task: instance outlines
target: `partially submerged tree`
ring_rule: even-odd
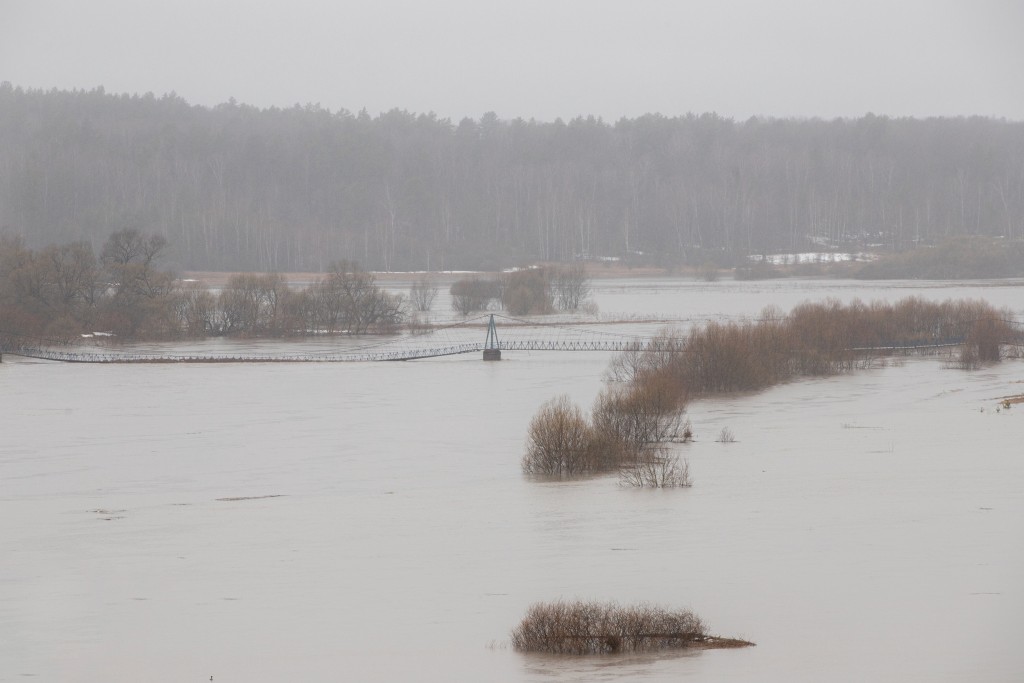
[[[219,320],[219,332],[226,334],[253,336],[269,334],[278,334],[283,331],[281,325],[283,315],[282,297],[287,287],[279,274],[236,274],[231,277],[218,298]]]
[[[662,395],[656,384],[634,387],[609,389],[595,403],[592,421],[588,421],[577,406],[566,396],[560,396],[544,404],[530,423],[526,452],[522,462],[523,471],[529,474],[570,476],[615,470],[636,470],[635,475],[627,475],[624,481],[643,486],[665,487],[690,485],[688,464],[659,445],[678,434],[685,405],[681,398]]]
[[[505,275],[501,295],[502,306],[512,315],[542,314],[550,313],[553,309],[551,281],[550,273],[545,268],[529,268],[512,272]]]
[[[313,308],[322,328],[330,332],[342,331],[354,335],[364,334],[372,328],[381,328],[397,324],[404,319],[404,302],[400,296],[389,294],[376,285],[374,276],[353,262],[343,261],[332,264],[330,273],[314,287],[315,291]]]
[[[493,301],[500,300],[501,296],[501,282],[494,280],[490,280],[475,277],[459,280],[453,283],[450,289],[450,293],[452,297],[452,309],[466,317],[472,313],[487,310],[491,305]]]
[[[174,320],[172,294],[175,282],[175,274],[157,267],[167,246],[167,240],[159,235],[146,235],[135,229],[127,229],[112,233],[101,251],[101,258],[112,293],[105,302],[101,325],[124,337],[160,337],[175,336],[178,331]]]
[[[119,336],[173,336],[177,333],[172,298],[174,275],[158,268],[158,261],[166,243],[160,236],[146,236],[133,229],[114,233],[105,245],[102,259],[98,260],[90,245],[84,242],[48,246],[37,251],[26,248],[20,240],[0,239],[0,322],[13,332],[30,336],[69,337],[98,329],[113,332]]]
[[[217,298],[205,287],[197,282],[189,282],[177,291],[175,298],[175,311],[177,319],[186,335],[192,337],[202,337],[215,331],[217,323]]]
[[[593,470],[595,465],[592,435],[589,425],[579,409],[567,396],[563,395],[546,402],[530,423],[527,448],[522,464],[524,472],[534,474],[557,475],[573,475]]]
[[[409,298],[412,305],[417,312],[429,312],[438,293],[439,289],[435,283],[426,277],[423,277],[416,280],[411,286]]]
[[[679,436],[685,407],[685,398],[681,392],[685,389],[664,375],[654,375],[624,386],[608,386],[598,395],[593,410],[593,423],[595,430],[623,443],[629,451],[636,453],[651,445],[673,440]]]
[[[97,260],[88,243],[49,246],[37,251],[26,248],[21,240],[0,238],[0,328],[12,336],[70,339],[84,333],[103,329],[123,339],[195,337],[211,334],[254,336],[278,336],[323,331],[356,334],[388,330],[405,319],[404,298],[386,292],[376,285],[374,277],[352,262],[333,263],[331,273],[304,290],[292,290],[279,274],[233,274],[217,297],[197,282],[179,282],[170,271],[159,269],[159,261],[168,243],[161,236],[147,236],[133,229],[114,232],[102,249],[102,259]]]
[[[583,263],[576,262],[568,265],[557,267],[554,271],[551,282],[556,305],[560,310],[569,311],[577,310],[590,293],[590,281]]]
[[[525,471],[563,475],[619,468],[624,484],[650,486],[689,485],[688,464],[660,446],[668,441],[692,441],[692,429],[682,423],[687,398],[718,393],[757,390],[802,376],[826,376],[864,366],[880,355],[919,348],[932,349],[959,344],[958,367],[970,368],[1000,359],[1004,352],[1015,352],[1022,337],[1008,322],[1013,315],[979,301],[930,302],[910,298],[895,304],[829,301],[797,305],[787,317],[773,309],[765,310],[757,320],[725,323],[713,322],[686,332],[664,332],[648,342],[634,344],[612,361],[607,376],[612,382],[597,396],[589,423],[565,398],[545,406],[531,424],[531,435],[542,425],[545,449],[537,449],[534,437],[523,464]],[[592,446],[588,449],[577,447],[558,453],[570,442],[560,430],[569,428]],[[564,458],[581,463],[572,470],[561,465]],[[726,429],[719,440],[728,443],[734,439]]]

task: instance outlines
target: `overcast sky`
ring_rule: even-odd
[[[0,0],[0,80],[35,88],[105,88],[109,92],[176,92],[192,103],[213,105],[231,98],[262,107],[305,103],[375,113],[397,107],[456,119],[494,111],[505,120],[519,116],[546,120],[592,114],[611,120],[653,111],[668,115],[714,111],[740,120],[752,115],[850,117],[870,112],[894,116],[985,115],[1024,120],[1024,0],[731,0],[605,2],[598,0],[458,0],[353,2],[300,0],[281,2],[194,0]]]

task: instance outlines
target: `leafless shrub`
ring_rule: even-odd
[[[420,316],[419,313],[414,313],[410,318],[408,324],[409,333],[416,336],[428,334],[433,331],[434,327],[430,322],[429,318]]]
[[[356,335],[364,334],[372,330],[386,331],[404,320],[404,297],[387,293],[378,286],[372,273],[365,271],[356,263],[348,261],[333,262],[327,275],[308,289],[309,305],[312,326],[316,329],[332,333],[339,332]]]
[[[619,485],[631,487],[664,488],[691,487],[693,483],[690,474],[688,461],[664,448],[649,448],[636,455],[632,462],[626,464],[619,470]]]
[[[280,304],[286,285],[278,274],[243,274],[232,275],[218,297],[217,304],[220,313],[219,320],[220,329],[223,333],[236,335],[251,336],[280,333],[283,308]]]
[[[450,289],[453,310],[465,316],[478,311],[488,310],[492,302],[501,298],[501,283],[497,281],[477,278],[472,278],[459,280],[453,283]]]
[[[654,376],[663,371],[672,369],[678,362],[678,356],[685,348],[685,340],[677,330],[665,329],[647,343],[634,342],[612,359],[605,376],[611,381],[635,383],[641,374]]]
[[[579,474],[593,469],[593,451],[591,429],[577,406],[567,396],[562,395],[545,403],[531,422],[529,428],[527,450],[522,462],[524,472],[532,474],[559,475],[570,475]]]
[[[553,475],[571,475],[586,472],[606,471],[624,467],[646,486],[669,486],[688,485],[688,471],[682,463],[653,448],[656,444],[673,440],[692,438],[692,427],[686,436],[681,426],[686,402],[681,385],[661,370],[668,357],[663,348],[638,347],[635,354],[625,356],[637,362],[632,368],[622,364],[620,372],[634,377],[628,384],[607,387],[596,399],[590,423],[564,396],[544,405],[530,425],[527,451],[522,464],[525,472]]]
[[[893,353],[912,353],[961,344],[958,366],[968,368],[999,359],[1008,339],[1020,344],[1020,337],[1006,322],[1012,315],[979,301],[927,302],[913,297],[894,304],[828,301],[797,306],[788,316],[767,308],[756,321],[712,323],[685,333],[667,330],[647,343],[634,343],[611,362],[606,377],[613,381],[596,398],[589,425],[581,415],[576,415],[581,432],[588,432],[591,448],[578,447],[580,465],[566,465],[558,459],[528,454],[523,467],[527,471],[567,474],[577,471],[597,471],[618,465],[642,465],[631,475],[646,481],[672,475],[667,462],[649,456],[653,447],[667,441],[693,439],[692,424],[682,422],[687,398],[715,393],[757,390],[801,376],[837,374],[875,363]],[[718,442],[729,444],[736,440],[728,426],[719,433]],[[661,468],[655,475],[646,470]]]
[[[574,311],[578,309],[590,293],[590,282],[583,263],[574,263],[567,266],[561,266],[554,271],[551,281],[556,306],[561,310],[567,310]]]
[[[175,313],[178,321],[185,334],[192,337],[203,337],[215,328],[217,298],[205,287],[197,282],[189,282],[178,290],[174,295]]]
[[[692,442],[695,437],[691,421],[688,419],[683,423],[682,434],[682,442],[687,443]]]
[[[689,610],[669,610],[646,604],[624,607],[617,604],[579,601],[569,602],[558,601],[549,603],[537,603],[531,606],[522,622],[512,631],[511,640],[514,649],[525,652],[544,652],[558,654],[606,654],[624,652],[638,652],[671,648],[682,648],[699,643],[708,637],[703,622]]]
[[[614,356],[605,373],[605,377],[608,381],[619,382],[632,382],[644,367],[646,363],[644,352],[645,345],[640,342],[631,342],[625,349]]]
[[[595,428],[591,425],[589,431],[588,462],[592,471],[597,472],[610,471],[620,467],[622,463],[630,460],[633,456],[633,452],[629,445],[613,434]]]
[[[1001,357],[1000,351],[1001,343],[1012,336],[1012,332],[1003,320],[997,318],[994,313],[986,312],[971,324],[965,345],[971,347],[979,362],[998,362]]]
[[[614,359],[608,369],[608,378],[632,384],[668,377],[692,397],[716,393],[757,390],[801,376],[827,376],[864,367],[874,367],[893,354],[931,352],[945,345],[963,343],[965,348],[958,367],[975,368],[979,362],[995,362],[1021,338],[1006,321],[1013,316],[1009,311],[1000,311],[981,301],[964,300],[936,303],[912,297],[895,303],[879,302],[868,304],[855,300],[846,305],[836,300],[801,304],[785,316],[774,310],[767,310],[755,321],[723,323],[713,322],[685,333],[666,331],[646,345],[637,344]]]
[[[648,445],[676,439],[680,434],[686,399],[677,391],[678,385],[662,375],[659,380],[654,377],[625,386],[609,386],[598,395],[592,413],[592,421],[595,430],[623,443],[631,453],[638,453]]]
[[[512,315],[543,314],[553,312],[553,298],[551,278],[551,274],[546,268],[530,268],[509,273],[504,276],[501,298],[503,307]]]
[[[415,280],[410,288],[409,299],[416,311],[423,312],[429,312],[438,293],[439,289],[436,284],[426,277]]]

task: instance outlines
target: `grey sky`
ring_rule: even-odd
[[[342,2],[302,0],[285,2],[94,0],[0,0],[0,78],[25,87],[91,88],[102,84],[109,92],[176,92],[191,102],[210,105],[232,98],[260,106],[318,103],[331,109],[382,111],[395,107],[457,119],[493,110],[502,118],[524,117],[545,120],[591,113],[609,120],[651,112],[674,114],[711,111],[741,119],[753,115],[792,116],[858,116],[868,112],[900,116],[981,114],[1024,120],[1024,3],[1019,0],[863,0],[844,2],[797,0],[647,1],[518,0],[498,3],[465,0]]]

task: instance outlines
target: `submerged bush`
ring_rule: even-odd
[[[1021,334],[1013,329],[1010,311],[998,310],[983,301],[962,300],[937,303],[911,298],[893,304],[881,302],[844,304],[836,300],[801,304],[788,315],[767,308],[756,321],[713,323],[684,332],[664,332],[648,342],[633,344],[613,360],[606,375],[610,384],[597,396],[589,422],[565,397],[545,405],[531,424],[528,451],[522,465],[525,472],[564,475],[620,469],[620,478],[630,486],[688,486],[689,473],[658,444],[693,440],[692,425],[682,422],[687,398],[716,393],[758,390],[803,376],[825,376],[869,366],[880,356],[959,345],[961,351],[956,366],[970,368],[999,360],[1004,353],[1021,355]],[[736,440],[728,428],[718,436],[723,444]]]
[[[672,483],[681,467],[658,447],[660,443],[677,437],[681,428],[681,419],[685,405],[680,397],[659,391],[658,385],[653,384],[634,388],[612,388],[602,393],[595,402],[592,421],[588,421],[579,408],[563,395],[545,403],[531,421],[522,466],[525,473],[559,476],[573,476],[616,469],[639,470],[649,473],[634,479],[648,483],[633,484],[651,486],[689,486],[688,469],[685,477],[686,483]],[[647,475],[656,470],[662,474],[652,477]]]
[[[551,282],[551,274],[545,268],[530,268],[509,273],[504,276],[501,298],[503,308],[513,315],[544,314],[552,312],[554,303]]]
[[[701,642],[708,637],[702,620],[688,610],[669,610],[645,604],[625,607],[616,604],[578,601],[568,602],[557,601],[550,603],[536,603],[529,608],[526,616],[511,634],[513,648],[525,652],[543,652],[559,654],[604,654],[622,652],[638,652],[670,648],[682,648]]]
[[[977,300],[930,302],[910,297],[895,303],[853,301],[847,305],[835,300],[797,305],[787,316],[768,309],[757,320],[725,323],[713,322],[687,332],[665,332],[645,345],[636,345],[613,360],[607,375],[612,379],[624,381],[634,392],[647,385],[669,382],[675,389],[663,388],[658,391],[693,397],[706,394],[757,390],[802,376],[827,376],[870,365],[878,356],[958,344],[964,345],[962,367],[974,367],[981,362],[995,362],[1001,358],[1002,349],[1019,342],[1020,336],[1007,321],[1013,314]]]
[[[522,465],[524,472],[535,474],[558,475],[574,475],[595,469],[592,431],[578,407],[566,396],[562,395],[545,403],[530,423],[527,448]]]
[[[465,316],[475,312],[486,310],[490,307],[493,301],[500,299],[501,295],[501,283],[496,280],[474,278],[462,279],[453,283],[450,288],[453,310]]]
[[[689,462],[685,459],[681,459],[678,453],[672,453],[663,448],[650,448],[638,453],[632,462],[625,465],[620,469],[619,476],[620,485],[630,487],[659,488],[676,488],[693,486],[689,470]]]

